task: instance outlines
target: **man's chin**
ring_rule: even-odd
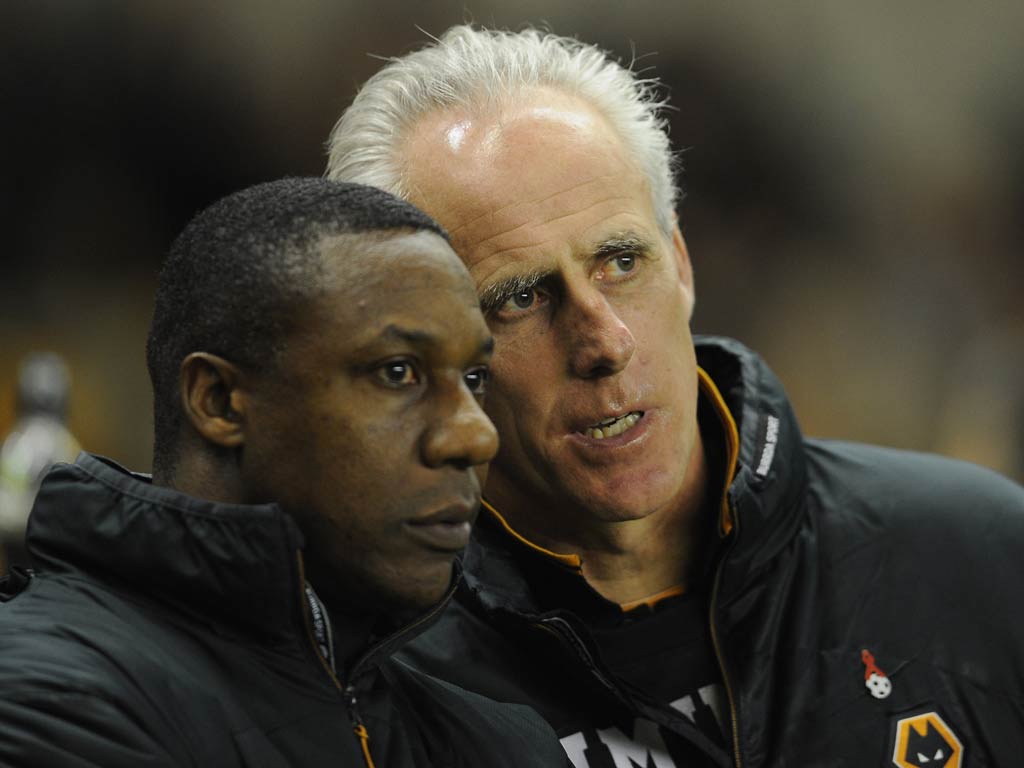
[[[620,481],[596,484],[573,492],[578,508],[585,510],[588,517],[596,522],[626,522],[644,519],[671,505],[678,491],[679,479],[663,477],[661,482],[648,478],[639,479],[631,478]]]
[[[393,593],[382,599],[379,611],[398,623],[403,623],[419,617],[436,607],[447,595],[451,581],[446,581],[439,584],[423,584],[414,590],[403,590],[399,592]]]
[[[313,583],[319,595],[328,602],[328,606],[353,615],[372,615],[384,617],[390,622],[397,622],[426,613],[442,601],[449,591],[453,578],[452,562],[436,563],[425,569],[414,572],[407,571],[389,572],[386,579],[379,574],[349,574],[343,579],[339,573],[332,579],[325,579],[324,575]],[[316,585],[323,582],[345,585],[341,590],[333,590]]]
[[[374,590],[380,597],[379,604],[382,612],[403,616],[418,615],[430,610],[445,598],[452,584],[454,555],[441,558],[422,567],[392,574],[387,582],[378,582]]]

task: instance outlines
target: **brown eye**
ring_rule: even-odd
[[[378,368],[376,372],[378,377],[386,384],[390,386],[397,387],[410,386],[419,383],[420,377],[415,367],[409,361],[389,361]]]
[[[464,374],[464,380],[469,390],[475,395],[481,395],[485,393],[487,381],[490,379],[490,373],[488,368],[481,366],[482,367],[472,369]]]

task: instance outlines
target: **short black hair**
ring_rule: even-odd
[[[154,397],[154,471],[172,472],[177,460],[178,437],[182,423],[179,387],[180,363],[192,352],[205,351],[248,367],[271,366],[289,327],[289,315],[296,305],[314,291],[323,267],[318,246],[323,238],[344,234],[406,229],[431,231],[447,239],[444,229],[422,211],[384,191],[359,184],[335,182],[319,178],[289,178],[253,186],[221,199],[196,215],[174,241],[160,273],[153,317],[145,351]]]

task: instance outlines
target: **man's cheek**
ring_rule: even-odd
[[[472,470],[476,477],[480,488],[485,486],[487,477],[489,472],[489,462],[488,464],[478,465],[473,467]]]

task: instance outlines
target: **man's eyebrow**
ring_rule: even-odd
[[[405,341],[411,344],[420,345],[437,345],[441,340],[435,335],[424,331],[407,328],[394,324],[388,324],[379,336]],[[494,352],[495,342],[493,336],[488,336],[479,344],[479,353],[490,355]]]
[[[485,315],[498,309],[514,296],[519,293],[530,290],[554,274],[550,269],[544,269],[510,277],[487,286],[480,294],[480,308]]]
[[[649,240],[633,233],[625,233],[606,238],[594,249],[592,256],[593,260],[601,260],[616,255],[623,254],[644,255],[652,252],[652,245]]]
[[[436,344],[438,340],[436,336],[428,332],[404,327],[394,324],[390,324],[383,329],[379,337],[384,337],[401,340],[414,344]]]
[[[480,307],[485,315],[497,310],[516,294],[533,289],[539,284],[549,280],[555,276],[556,272],[550,269],[540,269],[525,274],[512,276],[494,283],[483,289],[480,294]],[[618,254],[649,255],[654,248],[648,239],[634,233],[628,232],[614,235],[602,241],[585,257],[590,261],[599,261]]]

